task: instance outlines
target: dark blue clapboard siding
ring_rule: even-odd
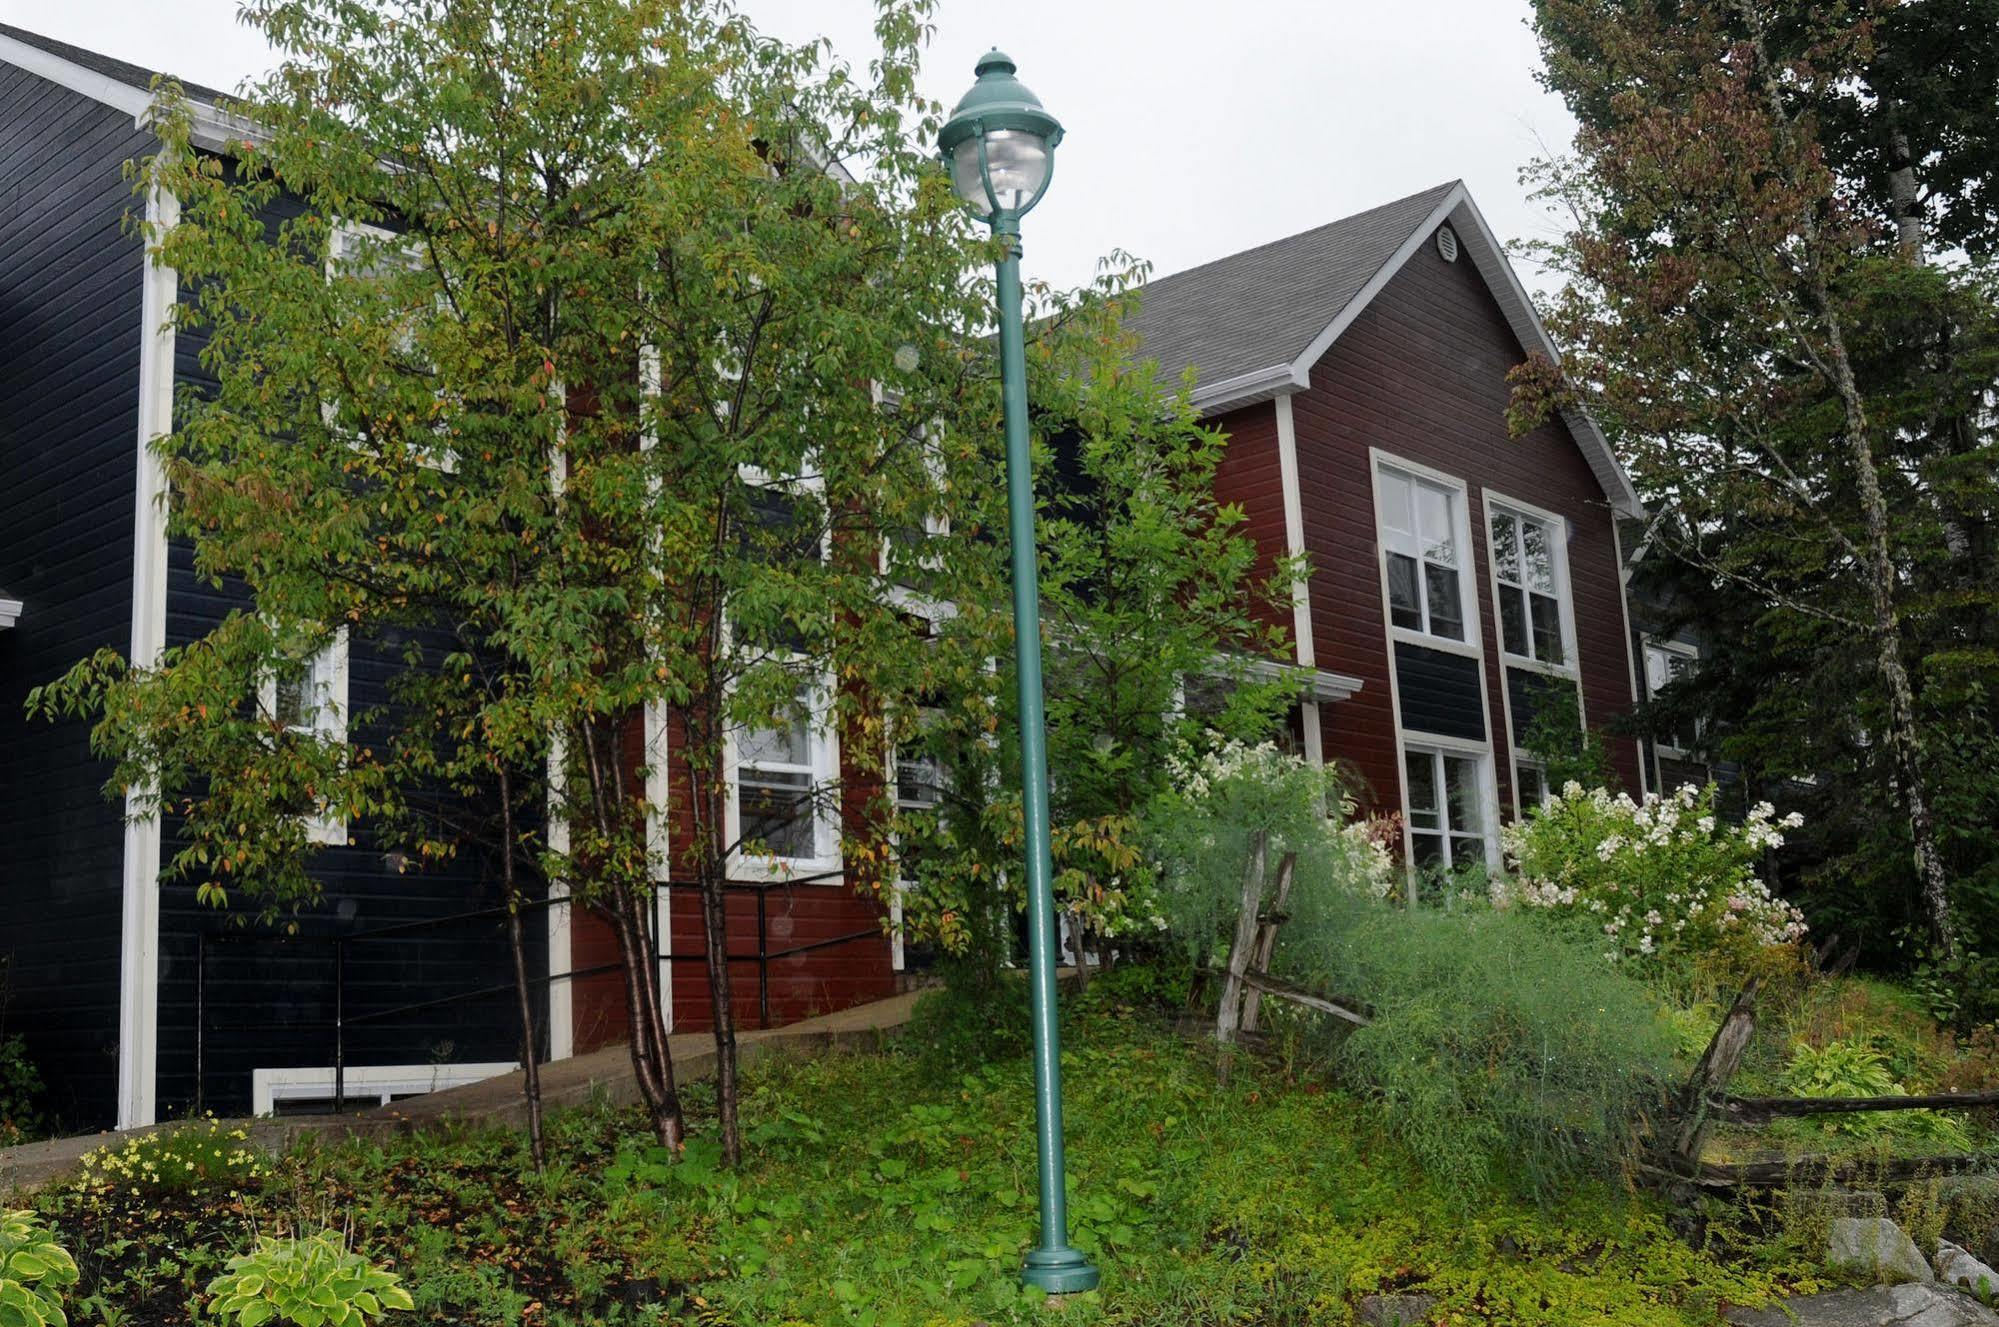
[[[382,926],[443,919],[494,907],[501,901],[491,873],[470,856],[444,869],[397,874],[363,821],[349,824],[349,845],[320,849],[314,869],[325,890],[321,903],[297,918],[297,936],[233,924],[229,915],[195,903],[193,881],[176,881],[164,894],[161,943],[159,1090],[162,1111],[192,1107],[196,1098],[197,1020],[202,1026],[200,1103],[207,1109],[234,1110],[248,1107],[253,1069],[332,1065],[336,937],[353,937]],[[512,976],[504,932],[496,919],[451,922],[397,937],[351,941],[344,966],[345,1010],[352,1026],[345,1055],[350,1066],[515,1060],[519,1057],[518,1023],[511,991],[391,1019],[367,1018],[398,1007],[506,985]],[[177,646],[200,638],[250,601],[241,585],[214,586],[195,577],[191,545],[176,540],[169,560],[168,641]],[[354,639],[350,643],[350,710],[358,714],[389,703],[394,678],[403,665],[401,640]],[[215,381],[199,360],[207,338],[192,329],[176,339],[177,398],[213,391]],[[545,972],[545,923],[531,913],[528,929],[530,972]],[[299,213],[297,200],[281,199],[270,209],[273,228]],[[426,658],[437,658],[448,647],[440,636],[418,634]],[[383,744],[385,732],[357,726],[350,735],[357,744]]]
[[[115,1110],[123,840],[121,808],[102,793],[109,768],[89,755],[86,723],[28,721],[22,712],[26,693],[100,647],[130,648],[142,244],[123,222],[139,206],[120,167],[153,146],[125,115],[9,65],[0,64],[0,588],[25,602],[21,623],[0,636],[0,949],[12,966],[0,994],[0,1032],[21,1032],[51,1088],[51,1105],[64,1123],[80,1127],[109,1125]]]
[[[1405,730],[1482,741],[1486,738],[1485,713],[1477,659],[1397,641],[1394,647],[1401,725]]]

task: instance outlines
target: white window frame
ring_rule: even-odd
[[[1480,862],[1491,870],[1499,867],[1498,838],[1499,809],[1492,751],[1488,745],[1425,734],[1419,736],[1404,732],[1398,743],[1398,780],[1402,793],[1404,866],[1411,871],[1418,869],[1413,842],[1416,831],[1413,822],[1408,762],[1412,755],[1428,755],[1433,763],[1434,782],[1439,800],[1440,832],[1445,838],[1447,865],[1454,868],[1468,863],[1457,861],[1451,840],[1471,837],[1448,828],[1448,799],[1442,761],[1447,756],[1475,761],[1479,779],[1479,806],[1482,825],[1477,837],[1481,845]]]
[[[1486,518],[1487,552],[1495,630],[1502,659],[1507,664],[1569,679],[1580,676],[1576,619],[1568,553],[1573,531],[1566,517],[1486,488],[1483,492]],[[1524,584],[1517,585],[1502,578],[1495,540],[1497,519],[1501,514],[1513,517],[1517,533],[1523,521],[1540,525],[1546,530],[1558,613],[1563,662],[1556,663],[1511,651],[1506,643],[1501,597],[1503,588],[1516,588],[1522,594],[1530,652],[1534,646],[1530,591]],[[1520,552],[1524,561],[1524,540],[1516,533],[1522,545]]]
[[[419,264],[425,260],[420,246],[381,226],[334,217],[330,226],[325,270],[330,282],[353,245],[361,241],[399,247]],[[459,463],[455,449],[423,447],[418,453],[419,464],[446,474],[455,473]],[[333,425],[336,409],[331,401],[322,401],[322,417],[330,429]],[[357,438],[350,445],[360,451],[361,444]],[[441,387],[436,394],[441,398],[443,394]]]
[[[386,1107],[398,1099],[469,1085],[521,1069],[518,1062],[474,1062],[466,1063],[347,1066],[341,1075],[331,1066],[260,1068],[252,1071],[252,1114],[258,1117],[274,1116],[277,1101],[331,1099],[335,1094],[337,1077],[350,1107],[371,1099]]]
[[[1545,806],[1556,791],[1550,786],[1547,767],[1544,761],[1516,751],[1513,758],[1514,767],[1513,790],[1514,812],[1516,819],[1523,818],[1530,809]],[[1538,775],[1542,791],[1542,797],[1531,805],[1522,794],[1520,774],[1522,770],[1533,770]]]
[[[1374,553],[1378,583],[1390,639],[1483,660],[1481,607],[1474,570],[1475,547],[1472,541],[1469,485],[1462,479],[1375,448],[1370,448],[1372,493],[1376,540]],[[1390,471],[1415,486],[1442,489],[1451,498],[1453,535],[1458,556],[1456,569],[1464,628],[1463,640],[1435,634],[1428,629],[1430,615],[1428,587],[1420,548],[1398,547],[1419,536],[1390,530],[1384,521],[1383,476]],[[1424,627],[1420,629],[1395,624],[1386,556],[1392,551],[1416,558]],[[1412,516],[1420,525],[1420,512],[1412,509]]]
[[[351,669],[348,627],[344,624],[336,629],[331,639],[305,660],[306,671],[305,684],[317,695],[307,724],[286,724],[289,729],[334,745],[344,745],[348,740],[348,719],[351,685]],[[344,846],[348,841],[345,817],[323,811],[304,817],[309,841],[328,846]],[[259,679],[259,704],[264,714],[275,723],[278,719],[278,679],[274,673],[267,673]]]
[[[1685,660],[1689,673],[1699,664],[1699,649],[1691,643],[1649,636],[1643,638],[1642,656],[1647,700],[1652,700],[1673,681],[1670,663],[1663,664],[1667,675],[1663,682],[1656,682],[1653,676],[1652,660],[1655,653],[1663,659],[1674,658]],[[1655,756],[1688,762],[1693,759],[1692,751],[1654,737],[1652,744]],[[1695,725],[1695,736],[1701,736],[1698,720]]]
[[[752,853],[737,845],[730,854],[729,873],[732,878],[774,882],[791,880],[801,876],[825,876],[810,883],[839,884],[842,865],[838,808],[818,803],[825,786],[838,782],[840,767],[838,735],[830,721],[835,680],[830,673],[800,674],[800,690],[806,694],[808,760],[802,765],[782,767],[808,776],[807,796],[812,800],[813,854],[807,857],[777,856],[762,852]],[[742,834],[741,772],[745,766],[741,753],[743,730],[732,725],[726,740],[725,763],[728,774],[728,794],[725,800],[725,837],[733,845]]]

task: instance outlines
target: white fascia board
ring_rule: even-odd
[[[1201,415],[1210,416],[1296,392],[1309,386],[1309,364],[1303,372],[1292,365],[1273,365],[1209,384],[1197,386],[1190,395],[1190,402]]]
[[[57,54],[0,33],[0,60],[133,117],[135,129],[150,129],[155,115],[153,93],[77,64]],[[191,98],[192,138],[197,146],[218,151],[245,140],[261,141],[265,135],[252,121]]]
[[[12,628],[16,625],[22,612],[23,606],[21,601],[12,599],[0,598],[0,629]]]
[[[1239,660],[1223,657],[1217,659],[1217,669],[1240,665],[1248,676],[1262,682],[1285,681],[1299,683],[1309,699],[1316,702],[1332,702],[1348,699],[1364,687],[1364,679],[1316,668],[1270,659]]]

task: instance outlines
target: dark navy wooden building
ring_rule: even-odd
[[[173,393],[201,387],[198,338],[172,328],[175,276],[147,262],[134,220],[174,204],[134,193],[123,166],[157,147],[145,125],[152,71],[0,25],[0,607],[0,996],[0,1035],[20,1034],[51,1087],[53,1112],[69,1127],[141,1124],[193,1110],[294,1109],[329,1099],[338,1057],[349,1097],[369,1102],[485,1075],[519,1060],[518,1028],[509,993],[455,999],[506,985],[508,969],[496,921],[464,917],[499,902],[473,864],[456,873],[401,874],[370,847],[366,825],[327,827],[317,866],[327,897],[288,937],[195,905],[192,886],[159,886],[160,861],[172,855],[173,822],[127,822],[126,808],[103,791],[109,768],[90,754],[87,724],[27,719],[24,696],[102,646],[141,659],[202,636],[233,603],[193,577],[190,550],[165,538],[159,469],[145,444],[171,427]],[[336,677],[343,707],[365,708],[381,694],[395,643],[374,642],[343,651]],[[188,86],[206,148],[244,131],[216,107],[220,93]],[[348,1025],[336,1056],[335,1009]]]

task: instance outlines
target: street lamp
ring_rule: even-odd
[[[1023,1263],[1022,1281],[1054,1294],[1095,1289],[1100,1274],[1081,1252],[1068,1245],[1056,989],[1056,950],[1038,588],[1020,273],[1020,218],[1037,203],[1047,187],[1062,126],[1015,77],[1016,65],[996,48],[977,61],[975,82],[939,132],[939,149],[959,196],[1006,244],[997,266],[998,327],[1003,393],[1026,845],[1031,995],[1036,1087],[1040,1239]]]

